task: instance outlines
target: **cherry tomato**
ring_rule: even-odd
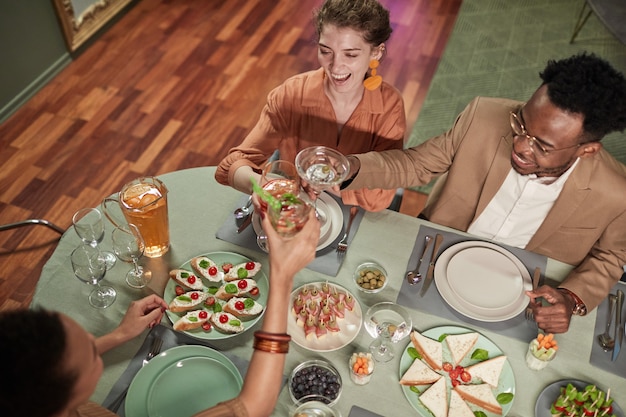
[[[243,289],[247,288],[248,284],[247,281],[246,281],[242,279],[238,281],[237,285],[239,289]]]
[[[245,265],[245,269],[248,270],[253,270],[255,267],[255,263],[253,262],[247,262]]]
[[[459,374],[455,368],[454,370],[450,371],[449,374],[451,380],[456,380],[459,376]]]
[[[460,376],[461,380],[466,383],[471,381],[472,378],[469,372],[465,371],[463,371]]]
[[[198,314],[199,318],[204,319],[206,319],[208,317],[208,313],[205,311],[200,311]]]
[[[194,275],[190,275],[187,279],[187,280],[190,284],[194,284],[196,281],[196,277]]]
[[[455,369],[459,374],[464,371],[464,367],[460,366],[461,365],[457,365],[455,368]]]
[[[212,266],[208,269],[208,273],[212,276],[216,275],[218,271],[217,268],[218,267]]]
[[[260,288],[256,287],[252,289],[249,293],[254,296],[258,295],[259,293],[259,289]]]
[[[451,382],[452,387],[455,387],[459,385],[461,383],[458,380],[454,379],[452,379]]]
[[[190,295],[191,299],[193,300],[197,300],[199,298],[199,294],[196,292],[192,292]]]
[[[215,298],[213,297],[207,297],[207,298],[204,303],[207,306],[213,306],[215,303]]]
[[[175,288],[175,292],[176,296],[179,296],[185,293],[185,290],[180,285],[176,285]]]
[[[235,302],[235,308],[238,310],[244,310],[245,308],[245,306],[243,302],[239,300]]]
[[[451,363],[445,362],[442,367],[445,372],[449,372],[452,371],[453,367]]]
[[[208,322],[204,322],[202,325],[203,330],[208,331],[210,331],[212,327],[210,322],[206,321]]]
[[[223,314],[221,315],[220,315],[219,319],[220,323],[224,323],[223,324],[228,322],[228,316],[224,314]]]
[[[224,273],[228,273],[233,266],[231,263],[226,263],[222,265],[222,268]]]

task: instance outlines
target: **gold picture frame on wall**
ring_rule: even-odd
[[[67,45],[70,51],[75,51],[127,5],[134,0],[53,0],[54,5],[60,20]]]

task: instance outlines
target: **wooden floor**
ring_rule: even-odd
[[[71,214],[80,208],[98,205],[103,197],[116,191],[126,182],[141,175],[155,175],[186,168],[216,164],[232,146],[238,144],[256,121],[269,91],[289,76],[318,67],[310,13],[320,0],[142,0],[0,127],[0,224],[31,218],[45,218],[65,228],[71,224]],[[398,88],[404,96],[409,129],[417,117],[458,12],[462,0],[380,0],[390,10],[394,32],[387,45],[388,55],[377,72]],[[29,305],[42,268],[55,248],[58,234],[42,226],[30,226],[0,233],[0,310]],[[423,196],[406,194],[402,211],[415,216],[421,208]]]

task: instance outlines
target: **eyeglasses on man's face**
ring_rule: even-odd
[[[514,138],[525,138],[532,151],[542,157],[546,157],[555,152],[556,152],[581,146],[581,143],[563,148],[547,149],[545,147],[536,137],[529,135],[522,121],[521,112],[521,108],[518,114],[514,112],[510,112],[510,123],[514,134]]]

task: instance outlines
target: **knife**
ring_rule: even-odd
[[[242,224],[238,227],[237,233],[239,234],[243,231],[250,225],[252,221],[253,213],[251,212],[245,219]]]
[[[435,261],[436,255],[437,257],[438,250],[443,240],[443,235],[437,233],[434,245],[425,280],[420,291],[420,297],[424,296],[433,280]]]
[[[624,298],[624,294],[622,290],[617,290],[617,299],[615,317],[615,322],[614,345],[612,357],[611,361],[615,361],[619,355],[624,334],[624,324],[622,320],[622,310]]]

